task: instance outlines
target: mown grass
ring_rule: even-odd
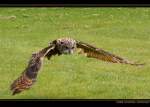
[[[3,99],[68,99],[114,99],[150,99],[150,87],[149,83],[150,79],[150,53],[150,29],[150,8],[0,8],[0,58],[1,62],[0,67],[0,98]],[[146,65],[142,67],[137,67],[128,65],[114,64],[96,60],[97,59],[88,58],[76,54],[72,55],[65,55],[58,57],[54,57],[49,61],[45,59],[44,65],[38,76],[36,84],[29,90],[23,92],[15,96],[12,96],[8,86],[19,76],[26,66],[29,59],[32,53],[48,45],[49,42],[60,37],[69,37],[89,43],[109,51],[116,54],[132,60],[146,63]]]

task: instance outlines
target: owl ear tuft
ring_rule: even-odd
[[[49,42],[49,46],[53,44],[56,44],[57,42],[57,40],[53,40],[55,41]]]

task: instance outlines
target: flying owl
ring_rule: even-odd
[[[41,68],[43,61],[44,58],[47,58],[49,61],[51,57],[55,55],[69,54],[73,54],[74,52],[78,52],[79,54],[83,54],[87,56],[87,57],[96,58],[96,59],[110,62],[115,63],[128,64],[137,66],[140,65],[145,65],[143,64],[133,62],[121,57],[106,51],[100,48],[96,48],[96,47],[84,42],[72,39],[73,38],[59,38],[61,39],[57,39],[49,43],[49,46],[46,47],[35,53],[33,53],[29,61],[27,66],[23,72],[22,72],[21,76],[14,81],[11,85],[12,95],[14,95],[23,91],[30,88],[36,81],[38,73]]]

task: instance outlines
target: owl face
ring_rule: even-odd
[[[70,38],[61,38],[63,39],[58,39],[56,45],[57,50],[62,54],[73,54],[75,50],[76,46],[76,41]]]

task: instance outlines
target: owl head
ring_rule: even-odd
[[[62,54],[73,54],[75,50],[76,46],[76,41],[70,38],[60,38],[62,39],[57,39],[56,43],[56,47],[58,51]]]

